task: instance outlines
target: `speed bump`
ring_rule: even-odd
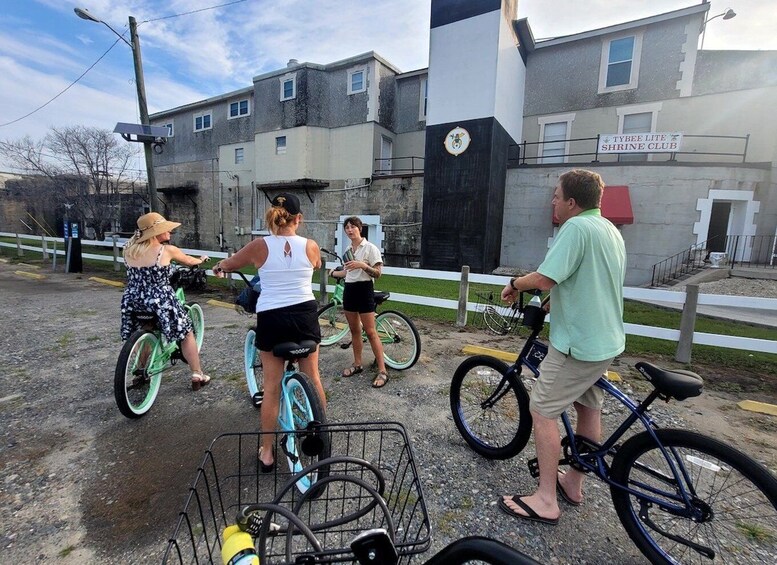
[[[488,355],[509,363],[515,362],[517,358],[517,354],[489,348],[473,345],[467,345],[462,348],[462,352],[469,355]]]
[[[235,308],[235,304],[218,300],[214,299],[208,299],[207,304],[211,305],[226,308],[233,309]]]
[[[124,283],[117,281],[95,277],[89,277],[88,280],[105,284],[118,287],[125,287]]]

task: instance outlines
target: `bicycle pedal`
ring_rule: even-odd
[[[538,460],[536,457],[526,462],[530,473],[533,478],[537,478],[540,476]]]
[[[368,530],[358,535],[351,541],[350,546],[359,564],[380,565],[397,565],[399,557],[393,542],[385,529],[380,528]]]

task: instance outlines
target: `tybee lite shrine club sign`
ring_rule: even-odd
[[[682,143],[682,133],[672,133],[646,132],[644,133],[614,134],[604,134],[600,136],[598,148],[599,153],[630,153],[653,152],[674,152],[679,151]]]

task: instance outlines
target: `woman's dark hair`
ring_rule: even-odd
[[[363,229],[363,223],[358,216],[352,216],[347,218],[346,218],[343,224],[344,227],[349,224],[353,225],[353,226],[358,228],[361,232]]]

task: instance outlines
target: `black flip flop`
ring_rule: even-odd
[[[582,503],[582,501],[576,501],[570,498],[561,484],[559,479],[557,476],[557,489],[563,500],[569,504],[573,506],[580,506]],[[563,475],[563,472],[559,472],[558,475]]]
[[[499,498],[498,505],[499,509],[505,513],[513,517],[546,524],[551,525],[557,525],[559,521],[559,518],[552,519],[539,516],[531,507],[522,500],[522,496],[518,495],[512,497],[513,502],[526,512],[526,514],[519,514],[505,503],[503,498]]]

